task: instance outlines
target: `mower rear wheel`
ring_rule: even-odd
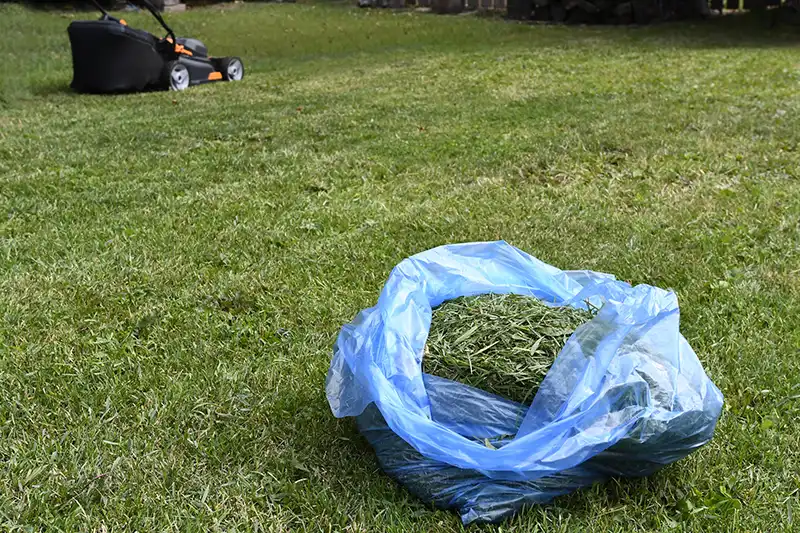
[[[241,60],[237,57],[228,57],[220,59],[220,71],[222,74],[224,80],[229,81],[240,81],[244,76],[244,68]]]
[[[189,87],[190,83],[190,74],[186,66],[177,61],[171,61],[166,64],[164,72],[164,85],[171,90],[176,91],[182,91]]]

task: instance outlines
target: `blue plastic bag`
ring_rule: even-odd
[[[382,469],[419,497],[443,508],[457,508],[464,523],[501,521],[527,505],[541,503],[611,476],[645,476],[691,453],[711,439],[723,402],[722,394],[706,375],[694,351],[679,332],[679,310],[675,293],[647,285],[631,286],[610,275],[588,271],[560,271],[504,242],[445,245],[410,257],[395,267],[382,291],[377,306],[362,311],[338,336],[326,384],[327,398],[335,417],[357,416],[359,429],[375,450]],[[525,406],[466,385],[421,373],[421,362],[434,307],[452,298],[487,293],[513,293],[537,297],[550,305],[586,308],[586,302],[601,308],[594,318],[577,329],[567,342],[542,383],[531,405]]]

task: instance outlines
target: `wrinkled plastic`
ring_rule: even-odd
[[[336,417],[356,416],[360,430],[374,448],[382,469],[419,497],[440,507],[458,509],[464,523],[501,521],[526,505],[541,503],[611,476],[646,476],[696,450],[712,438],[724,397],[705,373],[696,355],[679,331],[679,310],[675,293],[647,285],[631,286],[607,274],[585,271],[561,271],[504,242],[445,245],[403,260],[392,272],[375,307],[364,310],[339,333],[326,383],[326,394]],[[486,293],[514,293],[536,297],[550,305],[586,308],[587,302],[600,309],[593,319],[578,328],[568,340],[541,385],[531,405],[525,406],[457,382],[423,374],[420,368],[433,308],[449,299]]]

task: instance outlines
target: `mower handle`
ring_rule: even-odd
[[[168,35],[172,40],[173,44],[177,42],[176,37],[172,29],[167,24],[149,0],[130,0],[134,3],[142,4],[157,20],[166,31]],[[117,20],[108,13],[97,0],[90,0],[102,14],[104,19],[109,20]]]
[[[103,15],[103,19],[117,20],[108,13],[97,0],[91,0],[91,1],[95,6]]]
[[[171,28],[167,24],[149,0],[132,0],[136,3],[139,3],[145,7],[157,20],[167,32],[168,36],[171,37],[173,43],[177,43],[175,34]]]

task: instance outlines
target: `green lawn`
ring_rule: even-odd
[[[0,531],[459,531],[456,514],[430,510],[380,473],[371,451],[348,420],[333,419],[322,386],[337,330],[363,307],[373,305],[390,268],[410,254],[444,243],[502,238],[555,266],[609,271],[624,279],[676,289],[682,306],[682,330],[727,400],[713,443],[648,480],[609,482],[524,513],[496,531],[798,531],[800,527],[800,114],[800,40],[785,29],[770,35],[747,19],[633,29],[530,26],[471,16],[448,17],[324,6],[274,4],[202,9],[168,17],[179,32],[204,39],[214,54],[241,54],[248,72],[243,83],[196,87],[181,94],[155,93],[110,97],[75,95],[66,90],[72,73],[66,27],[74,15],[26,11],[15,5],[0,10],[0,258]],[[144,15],[125,15],[131,24],[157,29]]]

